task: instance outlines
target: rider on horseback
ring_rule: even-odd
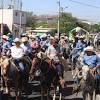
[[[22,60],[22,59],[24,55],[24,51],[20,46],[20,39],[18,38],[17,37],[14,41],[15,45],[11,47],[11,55],[15,64],[18,66],[16,67],[20,67],[19,68],[22,73],[24,70],[24,66]]]
[[[100,76],[100,68],[99,70],[100,66],[100,57],[98,57],[94,51],[93,47],[89,46],[84,49],[85,53],[83,57],[83,64],[88,66],[89,68],[93,70],[93,72],[97,71],[97,72]],[[83,67],[84,67],[84,66],[83,65]]]
[[[30,57],[31,58],[32,58],[32,54],[30,53],[32,53],[32,49],[29,43],[28,42],[28,38],[27,37],[23,37],[22,40],[22,44],[20,45],[24,51],[25,55]]]
[[[4,35],[2,37],[3,42],[2,49],[2,54],[5,55],[6,55],[7,51],[11,46],[10,42],[8,40],[8,36]]]
[[[100,59],[96,54],[94,51],[93,47],[89,46],[84,49],[85,53],[83,57],[83,62],[84,64],[89,66],[89,68],[93,69],[95,71],[100,65]]]
[[[50,43],[52,44],[48,47],[48,48],[46,52],[48,59],[49,57],[52,61],[53,59],[53,62],[56,68],[58,76],[59,76],[60,82],[62,86],[64,83],[63,75],[64,71],[64,70],[63,66],[60,62],[59,56],[61,56],[60,49],[58,45],[54,39],[51,39]]]
[[[86,43],[84,41],[84,36],[78,36],[76,39],[78,38],[77,42],[74,44],[74,47],[71,53],[71,61],[73,62],[74,66],[74,68],[77,60],[77,59],[80,55],[82,51],[86,46]]]

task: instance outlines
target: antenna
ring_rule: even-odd
[[[9,0],[8,9],[13,9],[18,10],[22,9],[22,0]]]
[[[10,0],[10,4],[8,5],[8,9],[16,9],[17,4],[16,6],[17,3],[15,2],[18,0]]]

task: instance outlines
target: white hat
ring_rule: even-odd
[[[68,40],[68,38],[69,37],[65,36],[65,40]]]
[[[8,40],[8,36],[4,35],[3,34],[2,39]]]
[[[28,38],[27,37],[23,37],[21,41],[23,42],[27,42],[28,40]]]
[[[23,33],[22,36],[26,36],[27,34],[28,33]]]
[[[55,36],[53,37],[58,39],[60,37],[57,36]]]
[[[51,36],[50,39],[53,40],[54,40],[54,37]]]
[[[36,35],[30,35],[32,36],[30,37],[35,39],[36,37]]]
[[[84,47],[84,51],[92,51],[93,53],[94,49],[92,46],[89,46],[85,48]]]
[[[85,37],[84,35],[78,37],[81,38],[81,39]]]
[[[50,37],[52,35],[48,34],[47,37]]]
[[[11,33],[9,33],[6,35],[11,35]]]
[[[60,38],[64,38],[66,37],[62,35],[61,37],[60,35]]]
[[[79,38],[79,35],[74,36],[78,38]]]
[[[19,38],[15,38],[14,40],[15,44],[16,42],[20,42],[20,39]]]
[[[33,36],[32,35],[28,35],[29,38]]]

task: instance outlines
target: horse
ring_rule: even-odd
[[[94,46],[96,49],[100,49],[100,33],[98,33],[94,38]]]
[[[86,65],[85,65],[81,68],[83,69],[79,72],[83,73],[78,75],[80,76],[78,76],[80,79],[80,81],[78,86],[76,90],[79,91],[77,90],[82,90],[83,100],[93,100],[93,97],[95,89],[95,77],[93,72],[92,69],[88,69],[90,68]]]
[[[49,96],[48,98],[50,92],[51,86],[52,84],[54,88],[54,95],[53,100],[55,100],[56,94],[56,90],[57,86],[62,82],[59,80],[59,77],[57,73],[55,65],[51,62],[53,61],[48,58],[42,59],[44,57],[40,55],[43,53],[39,54],[39,57],[36,56],[33,60],[32,62],[32,66],[30,72],[31,77],[33,73],[34,74],[37,70],[41,70],[38,72],[40,72],[40,76],[41,90],[41,95],[42,93],[41,98],[43,100],[43,95],[44,97],[43,91],[46,90],[47,94],[47,100],[49,100]]]
[[[10,95],[10,91],[12,87],[14,88],[15,96],[16,100],[19,100],[19,98],[21,94],[23,85],[26,87],[26,85],[28,81],[28,76],[29,72],[27,72],[29,68],[28,69],[29,63],[26,61],[24,61],[28,63],[25,63],[26,69],[24,73],[23,77],[21,76],[20,71],[16,64],[14,63],[13,58],[9,58],[5,56],[4,58],[0,58],[2,59],[1,64],[1,73],[2,85],[1,89],[2,87],[2,92],[4,90],[3,87],[3,79],[6,87],[6,94]],[[26,84],[23,84],[24,83]]]

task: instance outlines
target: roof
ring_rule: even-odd
[[[42,33],[47,33],[57,29],[53,28],[36,28],[36,30],[31,30],[31,32],[34,32],[39,33],[37,32]]]

